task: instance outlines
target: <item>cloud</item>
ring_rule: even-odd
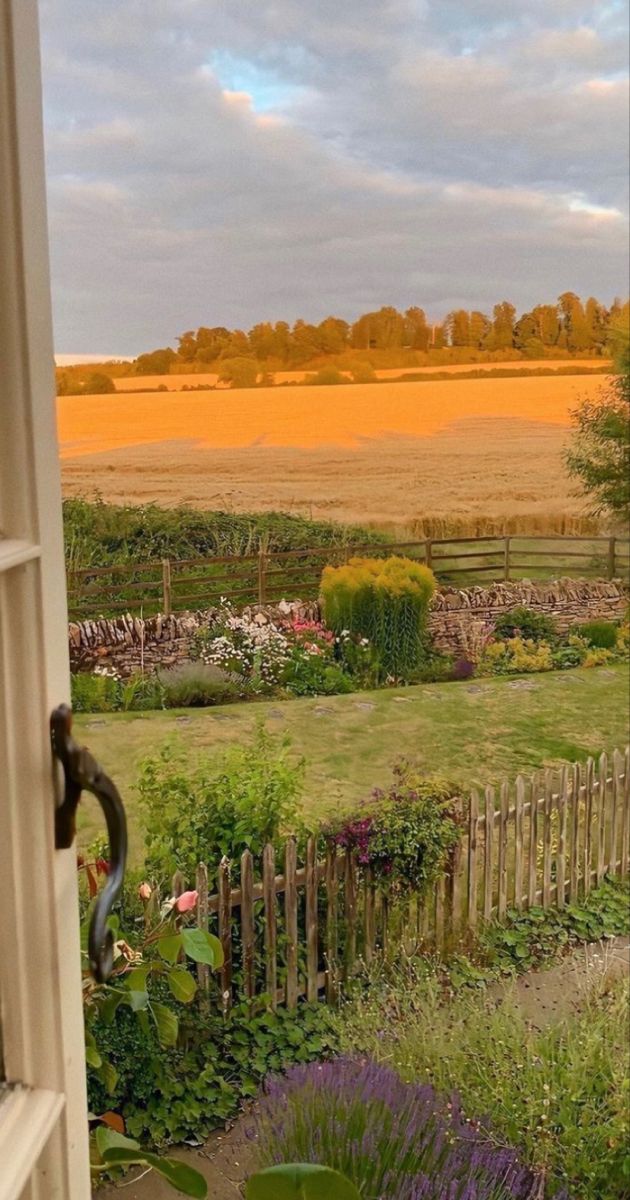
[[[88,351],[104,341],[123,355],[172,341],[182,329],[204,322],[248,327],[259,319],[352,315],[376,303],[421,303],[436,317],[455,302],[485,308],[503,295],[523,306],[570,289],[609,298],[624,287],[627,88],[618,47],[623,11],[616,3],[524,0],[517,13],[493,0],[346,0],[313,0],[307,13],[297,0],[238,0],[214,7],[201,0],[43,0],[42,15],[53,286],[57,350]]]

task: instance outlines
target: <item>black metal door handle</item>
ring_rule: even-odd
[[[57,849],[70,848],[74,840],[76,828],[76,811],[83,789],[96,796],[105,814],[109,841],[109,872],[106,884],[97,897],[90,924],[88,943],[88,953],[91,971],[96,981],[102,984],[108,980],[113,964],[113,935],[106,923],[123,884],[127,853],[127,830],[125,809],[117,789],[87,749],[78,745],[71,734],[72,711],[63,703],[52,712],[50,722],[51,743],[54,756],[60,761],[64,775],[64,796],[55,813],[55,843]]]

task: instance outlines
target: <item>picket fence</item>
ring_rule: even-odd
[[[398,897],[381,880],[377,886],[372,868],[359,866],[356,852],[340,852],[332,840],[326,841],[324,858],[318,856],[321,839],[307,839],[304,865],[298,866],[296,841],[289,837],[282,852],[282,873],[278,873],[275,847],[266,845],[259,865],[248,849],[241,857],[239,887],[231,887],[231,864],[225,857],[210,878],[219,880],[216,893],[208,894],[209,867],[200,863],[196,875],[198,925],[219,935],[225,958],[217,979],[201,966],[200,983],[227,1011],[233,1004],[265,993],[273,1009],[280,1003],[293,1010],[302,995],[312,1002],[323,996],[330,1005],[361,962],[369,966],[376,954],[446,953],[470,941],[481,922],[505,919],[508,909],[563,907],[584,897],[607,876],[628,877],[630,853],[630,750],[581,763],[516,778],[515,784],[475,791],[461,805],[461,835],[449,857],[448,865],[427,897]],[[186,890],[187,882],[178,871],[171,882],[175,896]]]

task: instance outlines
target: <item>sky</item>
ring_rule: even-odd
[[[433,320],[457,306],[489,310],[496,300],[511,299],[520,310],[569,290],[608,301],[627,292],[628,131],[627,8],[625,0],[309,0],[50,0],[40,0],[55,346],[59,353],[130,355],[172,343],[182,331],[204,324],[247,329],[259,320],[320,320],[331,313],[349,319],[383,304],[422,305]]]

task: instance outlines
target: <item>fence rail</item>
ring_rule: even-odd
[[[332,1005],[360,960],[368,965],[377,953],[401,952],[414,955],[429,950],[439,953],[466,944],[483,922],[504,919],[509,909],[562,907],[585,896],[608,875],[626,879],[630,864],[630,750],[619,752],[526,777],[519,775],[513,785],[474,791],[462,805],[460,837],[429,895],[398,895],[390,884],[376,879],[372,866],[360,867],[356,851],[339,851],[332,840],[326,840],[324,858],[317,855],[322,846],[314,836],[307,840],[303,865],[298,866],[296,840],[288,838],[278,859],[273,846],[267,844],[258,862],[247,849],[240,859],[240,886],[232,887],[230,862],[225,858],[212,869],[201,863],[196,876],[198,924],[221,938],[225,959],[217,983],[206,973],[202,982],[226,1011],[234,1003],[266,994],[273,1009],[279,1004],[294,1008],[301,995],[312,1001],[322,995]],[[171,882],[175,896],[185,890],[186,880],[178,871]],[[208,894],[208,880],[216,883],[216,892]]]
[[[187,609],[213,607],[224,595],[239,603],[274,603],[284,598],[316,599],[323,566],[329,563],[336,565],[359,553],[379,557],[400,553],[430,565],[441,583],[473,584],[478,577],[507,581],[525,577],[539,580],[564,575],[585,577],[628,578],[630,567],[630,538],[608,537],[527,537],[511,536],[450,539],[428,539],[410,542],[327,546],[275,552],[262,549],[256,554],[173,560],[167,558],[146,563],[115,564],[109,567],[72,568],[68,573],[68,597],[70,617],[82,619],[128,611],[146,616],[160,611],[166,615]]]

